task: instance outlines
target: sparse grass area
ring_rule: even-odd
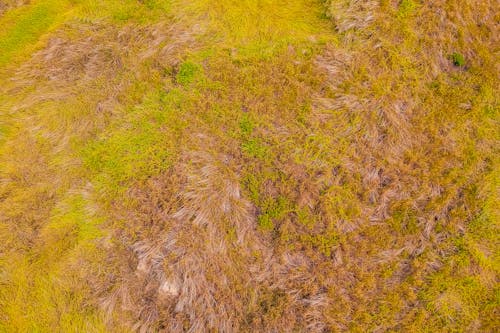
[[[160,0],[142,1],[36,0],[16,3],[0,2],[0,241],[0,332],[203,332],[207,331],[280,332],[396,331],[401,332],[495,332],[499,326],[499,139],[499,80],[495,4],[481,1],[400,1]]]

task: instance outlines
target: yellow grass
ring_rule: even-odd
[[[498,6],[492,1],[429,1],[203,0],[91,1],[35,0],[28,2],[0,2],[0,325],[0,332],[209,332],[342,332],[396,331],[401,332],[495,332],[498,328],[499,138]]]

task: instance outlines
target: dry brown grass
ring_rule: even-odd
[[[127,233],[134,234],[121,237],[134,254],[134,263],[127,275],[116,276],[114,293],[102,299],[105,306],[116,305],[118,297],[122,309],[130,311],[135,321],[134,327],[140,331],[201,332],[208,330],[225,331],[257,330],[278,331],[301,327],[312,332],[321,332],[326,328],[323,312],[331,302],[323,290],[314,290],[315,272],[311,261],[303,255],[285,253],[281,255],[275,253],[268,239],[262,238],[257,231],[255,208],[242,196],[234,165],[229,156],[215,157],[203,152],[193,152],[185,155],[185,162],[162,179],[151,179],[144,186],[143,190],[136,189],[130,193],[135,203],[133,211],[118,210],[127,213],[118,217],[127,221]],[[305,298],[305,289],[312,293]],[[211,140],[202,136],[204,143]],[[126,287],[132,291],[123,292]]]
[[[52,37],[44,48],[17,70],[2,88],[2,96],[8,96],[2,107],[2,128],[15,128],[1,149],[0,218],[2,223],[1,250],[2,258],[10,256],[10,263],[2,259],[3,287],[0,295],[2,323],[19,330],[31,330],[34,321],[45,330],[57,329],[58,317],[52,313],[53,308],[70,309],[77,307],[83,309],[66,328],[80,330],[88,326],[91,331],[99,331],[99,315],[93,315],[90,309],[98,302],[87,298],[87,288],[82,288],[81,281],[96,282],[89,277],[94,274],[99,277],[101,269],[93,264],[106,259],[102,254],[91,252],[93,239],[87,240],[84,231],[94,218],[101,218],[102,214],[94,203],[95,193],[88,194],[88,185],[81,161],[76,155],[79,148],[109,126],[112,120],[123,115],[122,105],[138,97],[128,95],[135,82],[177,64],[187,44],[193,47],[193,39],[199,28],[195,27],[189,31],[178,26],[162,24],[144,27],[130,25],[120,28],[102,24],[88,25],[72,21]],[[82,214],[87,214],[82,225],[70,214],[68,220],[75,225],[56,227],[60,218],[64,222],[66,212],[79,216],[65,202],[81,195],[86,205]],[[16,297],[20,300],[31,299],[30,307],[21,310],[20,305],[9,300]],[[74,301],[63,298],[65,291],[79,296]],[[16,319],[20,311],[25,313],[26,322]],[[124,325],[117,323],[113,329],[120,331]],[[56,275],[65,272],[66,280]],[[34,287],[23,284],[33,280]],[[50,306],[47,298],[54,303]],[[44,311],[35,311],[41,307]]]
[[[30,3],[30,1],[28,0],[3,0],[1,1],[0,2],[0,16],[6,12],[8,10],[16,8]]]
[[[59,304],[57,309],[92,309],[103,322],[101,330],[152,332],[219,332],[456,331],[496,331],[498,308],[498,267],[495,255],[495,204],[498,198],[498,120],[490,114],[498,111],[498,28],[494,2],[475,1],[465,8],[459,1],[417,3],[408,1],[330,1],[326,10],[334,24],[326,37],[274,40],[286,34],[286,25],[275,34],[228,20],[205,31],[209,20],[217,20],[220,8],[240,14],[244,8],[226,1],[195,24],[178,14],[177,23],[148,26],[69,23],[23,66],[4,89],[6,104],[1,113],[15,131],[1,147],[0,209],[2,254],[17,258],[4,269],[3,283],[18,291],[0,293],[1,319],[10,321],[17,308],[5,302],[10,298],[34,299],[33,305],[48,303],[46,299],[16,280],[16,264],[24,278],[33,270],[34,281],[50,281],[48,290],[78,295],[77,305]],[[100,219],[99,227],[105,236],[92,238],[92,250],[77,252],[78,227],[64,220],[65,213],[70,221]],[[58,330],[57,316],[30,314],[32,321],[44,319],[43,330]],[[208,36],[202,34],[227,25],[241,29]],[[454,65],[449,56],[457,51],[465,56],[466,65]],[[72,196],[83,197],[76,214],[70,203]],[[263,41],[284,45],[271,49]],[[154,141],[148,135],[151,131],[162,139]],[[66,272],[53,277],[51,269]],[[297,12],[306,3],[296,2]],[[277,3],[265,1],[268,9]],[[168,158],[157,154],[168,150]]]

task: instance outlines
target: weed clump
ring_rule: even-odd
[[[175,77],[177,82],[180,84],[185,86],[190,84],[194,82],[196,78],[201,72],[201,67],[198,65],[194,63],[190,62],[185,62],[180,65],[178,72]]]
[[[465,58],[462,54],[455,52],[450,56],[452,62],[454,66],[459,67],[464,67],[466,63]]]

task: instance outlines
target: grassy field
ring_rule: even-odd
[[[500,244],[499,5],[495,1],[343,0],[37,0],[0,2],[0,332],[497,332],[500,328]]]

